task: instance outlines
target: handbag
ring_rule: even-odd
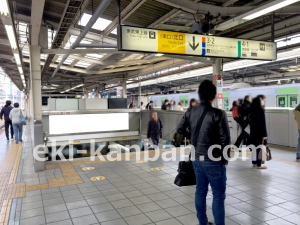
[[[266,149],[265,153],[262,148],[260,151],[258,157],[259,160],[262,160],[262,164],[264,164],[264,160],[268,161],[272,160],[272,156],[271,151],[268,144],[266,140],[263,140],[263,145],[265,145]],[[263,158],[263,154],[264,152],[264,156]]]
[[[20,122],[22,125],[26,125],[26,121],[23,115],[22,116],[22,112],[20,108]]]
[[[180,161],[178,167],[178,174],[175,179],[174,184],[180,187],[183,186],[197,185],[196,184],[196,178],[192,163],[191,158],[191,153],[190,153],[188,161]],[[206,109],[202,114],[200,118],[197,122],[196,131],[192,143],[195,147],[196,148],[197,141],[202,124],[205,116],[208,110]]]

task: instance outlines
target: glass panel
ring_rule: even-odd
[[[292,95],[294,96],[289,96],[289,107],[295,108],[297,106],[298,102],[298,96],[296,95]]]
[[[286,107],[287,103],[286,105],[287,97],[285,96],[277,96],[277,106],[280,107]]]

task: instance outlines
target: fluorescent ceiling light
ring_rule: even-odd
[[[93,24],[92,29],[100,30],[102,31],[113,21],[102,18],[98,18],[94,25]],[[82,26],[86,26],[86,25],[89,21],[92,16],[93,15],[90,15],[86,13],[85,12],[79,21],[78,24]]]
[[[15,36],[13,28],[11,25],[5,25],[6,32],[11,46],[13,50],[14,49],[17,49],[17,45]]]
[[[22,66],[18,66],[19,73],[22,74],[23,74],[23,71]]]
[[[10,13],[8,5],[7,0],[0,0],[1,8],[0,6],[1,15],[5,16],[9,16]]]
[[[159,53],[154,55],[157,57],[159,57],[164,55],[165,54]]]
[[[256,12],[243,18],[243,19],[247,20],[251,20],[253,19],[269,13],[277,10],[278,9],[279,9],[297,2],[300,0],[282,0],[278,1],[272,1],[271,5],[267,4],[269,6],[262,6],[255,10],[260,10]]]
[[[261,81],[262,83],[275,82],[285,80],[290,80],[287,78],[285,79],[281,79],[269,80]]]
[[[22,81],[25,81],[25,77],[22,73],[21,76]]]
[[[17,65],[21,65],[20,55],[18,53],[14,53],[14,57]]]

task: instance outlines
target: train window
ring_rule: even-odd
[[[298,104],[298,95],[288,95],[288,107],[295,108]]]
[[[223,109],[225,110],[229,110],[229,98],[225,97],[223,99]]]
[[[280,95],[278,96],[277,97],[277,107],[287,107],[287,95]]]

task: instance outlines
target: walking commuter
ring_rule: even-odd
[[[263,142],[267,140],[267,133],[265,115],[264,107],[265,103],[263,99],[264,98],[255,97],[257,98],[254,98],[250,107],[250,144],[255,146],[256,147],[263,144]],[[252,154],[252,158],[253,156],[254,158],[252,162],[254,168],[261,169],[267,169],[267,167],[262,165],[262,160],[257,159],[259,154],[261,150],[262,149],[256,149],[256,155]]]
[[[19,107],[19,103],[14,103],[14,108],[10,111],[9,118],[11,119],[14,132],[15,137],[15,141],[16,143],[23,142],[22,139],[22,133],[23,125],[21,123],[20,117],[22,113],[21,109]]]
[[[145,108],[145,106],[142,101],[140,107],[143,111]]]
[[[147,138],[150,139],[151,137],[154,146],[157,148],[159,141],[160,138],[162,138],[162,135],[163,125],[161,121],[158,117],[157,112],[153,112],[152,115],[152,119],[149,121],[147,129]]]
[[[5,132],[7,140],[9,141],[9,126],[10,128],[10,135],[12,140],[14,135],[13,129],[12,122],[10,118],[9,117],[10,111],[14,108],[11,106],[11,102],[12,101],[8,100],[7,99],[6,104],[1,110],[0,117],[2,121],[4,115],[5,128]]]
[[[191,99],[189,103],[189,107],[188,110],[193,108],[194,107],[198,104],[196,100],[197,99],[192,98],[194,99]]]
[[[295,109],[295,119],[298,125],[298,134],[299,132],[298,140],[297,151],[296,156],[296,160],[299,161],[300,161],[300,103]]]
[[[166,99],[161,107],[161,110],[167,110],[167,106],[169,105],[169,101]]]
[[[208,80],[204,80],[199,87],[198,92],[200,100],[200,104],[196,106],[189,111],[188,110],[177,127],[177,132],[185,136],[186,136],[186,128],[190,126],[191,128],[191,137],[192,143],[195,149],[195,159],[192,159],[192,162],[196,177],[197,187],[196,186],[195,203],[199,225],[208,225],[208,219],[206,213],[206,199],[209,183],[211,187],[213,195],[213,202],[212,209],[216,225],[225,225],[225,203],[224,203],[226,195],[226,166],[228,162],[222,153],[225,146],[230,145],[230,135],[227,117],[225,111],[212,107],[212,103],[216,95],[216,88],[212,82]],[[213,145],[219,145],[220,148],[214,148],[210,153],[208,149]],[[230,155],[230,147],[226,153],[226,154]]]
[[[233,110],[237,105],[238,107],[238,102],[237,101],[233,101],[232,106],[232,108],[228,111],[233,111]]]
[[[247,145],[249,145],[249,135],[245,130],[246,126],[247,127],[249,123],[249,121],[250,105],[252,101],[252,98],[248,95],[246,95],[244,99],[243,104],[239,108],[238,113],[239,111],[240,116],[237,122],[238,122],[242,130],[234,145],[238,148],[239,148],[244,139],[248,140],[244,143]]]
[[[183,111],[183,106],[182,102],[179,102],[177,106],[174,107],[174,111]]]

